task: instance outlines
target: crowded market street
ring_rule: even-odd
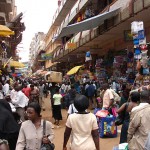
[[[150,0],[0,0],[0,150],[150,150],[150,56],[150,16]]]

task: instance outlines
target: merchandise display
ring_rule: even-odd
[[[136,71],[138,72],[136,76],[136,80],[135,83],[136,88],[141,87],[139,86],[145,85],[143,86],[150,84],[150,68],[149,63],[150,59],[148,55],[148,45],[147,47],[145,32],[144,27],[144,23],[142,21],[138,22],[139,21],[135,21],[131,23],[131,31],[133,36],[134,52],[134,58],[136,61]]]

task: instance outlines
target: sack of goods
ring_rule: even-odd
[[[111,115],[106,117],[100,118],[99,122],[100,120],[99,125],[99,133],[101,138],[106,137],[112,138],[117,137],[117,126],[115,126],[115,121],[116,117],[115,117]]]
[[[102,138],[106,137],[111,138],[117,137],[117,126],[115,124],[116,117],[112,115],[111,116],[107,110],[100,110],[95,113],[97,114],[95,114],[98,119],[96,120],[98,120],[99,132],[99,136]]]

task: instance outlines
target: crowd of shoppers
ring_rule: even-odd
[[[43,127],[44,121],[41,115],[41,110],[45,111],[44,100],[50,92],[50,99],[52,110],[52,117],[55,119],[54,124],[59,127],[62,116],[61,110],[65,102],[65,108],[68,112],[68,116],[66,124],[66,128],[64,134],[64,138],[63,149],[66,150],[69,137],[71,137],[70,146],[71,150],[100,150],[98,127],[97,120],[94,114],[90,113],[89,110],[100,106],[99,103],[101,103],[101,109],[107,110],[112,114],[112,108],[117,107],[117,113],[124,115],[120,139],[120,143],[128,142],[131,150],[136,148],[137,149],[143,150],[150,146],[148,137],[150,130],[148,125],[150,120],[149,117],[150,109],[150,87],[149,85],[130,92],[125,85],[115,83],[109,84],[105,84],[98,89],[98,85],[95,81],[91,81],[86,78],[83,81],[84,83],[80,85],[80,83],[71,84],[70,82],[60,84],[52,83],[45,83],[45,81],[41,80],[37,82],[31,80],[15,81],[11,85],[9,80],[4,83],[0,83],[0,133],[1,145],[11,150],[40,149],[41,143],[46,144],[52,143],[54,138],[53,126],[51,122],[46,121],[46,135],[43,137]],[[95,103],[98,96],[97,105]],[[88,125],[88,129],[84,127]]]

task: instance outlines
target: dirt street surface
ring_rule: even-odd
[[[54,124],[54,131],[55,137],[54,142],[55,146],[55,150],[62,150],[63,144],[63,136],[65,128],[65,124],[67,117],[67,111],[64,109],[62,109],[62,113],[63,119],[60,123],[60,127],[58,128]],[[118,145],[119,141],[119,133],[117,138],[106,138],[104,139],[100,138],[100,150],[112,150],[114,145],[115,146]],[[52,121],[50,122],[54,123],[54,118],[53,120],[51,110],[50,103],[50,99],[48,98],[46,99],[45,100],[45,109],[46,107],[45,111],[42,112],[42,117],[47,120]],[[68,150],[69,150],[69,141],[68,143]]]

